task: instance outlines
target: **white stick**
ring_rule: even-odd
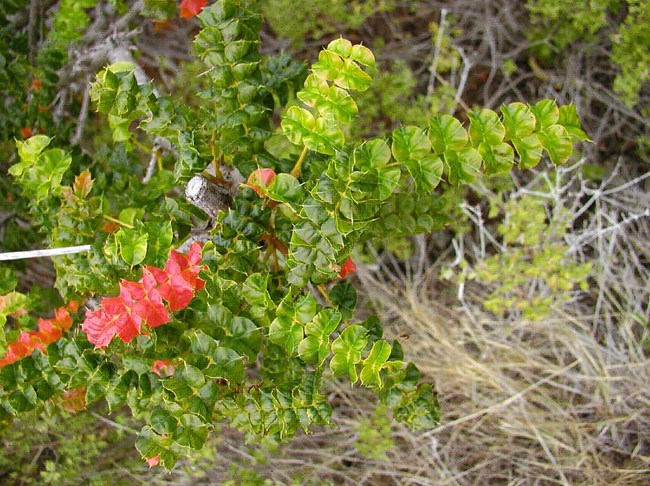
[[[46,257],[61,255],[71,254],[89,251],[92,245],[79,245],[81,246],[76,246],[60,248],[55,248],[39,250],[0,253],[0,261],[15,260],[31,258]]]

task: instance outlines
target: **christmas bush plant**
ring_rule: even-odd
[[[0,420],[40,408],[56,395],[85,386],[85,405],[104,399],[110,411],[126,405],[144,424],[135,445],[149,463],[171,468],[178,457],[202,447],[214,422],[224,422],[244,432],[251,441],[263,436],[279,441],[330,422],[331,409],[323,390],[326,379],[339,379],[373,390],[396,419],[418,429],[437,425],[440,413],[430,376],[423,379],[415,365],[406,361],[400,343],[384,339],[381,325],[374,316],[361,321],[355,314],[357,294],[348,276],[356,270],[351,256],[355,246],[386,233],[405,235],[430,232],[447,224],[444,187],[469,184],[479,177],[537,165],[545,153],[555,165],[570,159],[575,141],[586,140],[573,106],[558,107],[551,99],[532,104],[510,103],[497,112],[480,108],[468,113],[468,127],[448,114],[430,119],[427,127],[404,126],[371,140],[346,139],[346,124],[353,124],[358,111],[353,95],[370,87],[376,69],[374,54],[366,47],[341,38],[331,41],[308,71],[285,55],[262,57],[260,49],[258,1],[220,0],[211,4],[183,2],[183,15],[189,17],[200,11],[201,30],[194,40],[195,52],[205,66],[198,106],[190,106],[139,79],[137,66],[129,62],[112,63],[98,72],[90,88],[90,98],[104,119],[113,144],[94,154],[80,154],[57,138],[39,134],[17,143],[19,161],[9,168],[34,221],[52,247],[91,245],[88,252],[54,257],[57,289],[65,301],[84,300],[83,308],[65,307],[36,330],[24,295],[4,284],[0,313],[8,322],[0,338]],[[286,137],[283,154],[270,150],[270,138]],[[150,163],[145,174],[136,169],[143,152]]]

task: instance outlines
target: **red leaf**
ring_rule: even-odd
[[[93,184],[93,180],[91,174],[89,170],[83,170],[80,174],[76,176],[73,185],[73,191],[78,197],[82,199],[86,197],[90,192],[92,188]]]
[[[269,186],[272,183],[276,176],[276,174],[274,170],[267,168],[263,168],[254,170],[249,176],[245,185],[246,186],[252,189],[261,197],[266,197],[266,193],[265,188]]]
[[[155,328],[170,321],[171,317],[164,301],[168,304],[169,310],[174,311],[187,307],[197,291],[203,288],[206,283],[197,276],[202,268],[199,264],[201,260],[201,245],[193,242],[187,256],[173,250],[163,269],[147,266],[143,271],[143,278],[137,282],[123,280],[120,284],[120,296],[103,298],[100,304],[100,309],[87,312],[82,328],[87,335],[88,341],[98,347],[107,346],[115,335],[125,342],[129,342],[139,334],[146,334],[146,329],[142,329],[143,322],[149,328]]]
[[[200,13],[207,4],[207,0],[183,0],[180,4],[180,16],[185,19],[188,19]]]
[[[350,257],[348,257],[341,267],[340,276],[340,278],[344,278],[348,275],[352,273],[356,272],[357,268],[355,263],[354,263]]]
[[[169,314],[162,301],[162,297],[156,286],[156,281],[151,273],[145,269],[143,273],[142,288],[142,295],[139,299],[133,306],[134,312],[140,316],[146,323],[149,328],[154,328],[171,321]]]
[[[72,301],[66,305],[55,310],[55,317],[51,319],[38,318],[38,331],[23,331],[15,342],[9,344],[7,352],[4,357],[0,360],[0,368],[31,355],[36,348],[46,353],[46,347],[62,337],[63,332],[68,330],[72,324],[72,319],[69,313],[68,309],[76,309],[79,304]]]
[[[158,465],[160,461],[160,457],[159,455],[155,455],[146,461],[150,468]]]
[[[42,341],[46,344],[50,344],[56,341],[62,337],[62,330],[60,326],[56,326],[52,320],[48,320],[40,318],[38,320],[38,326],[39,332],[41,336]]]
[[[172,361],[168,360],[155,360],[152,364],[151,368],[152,372],[160,376],[170,376],[174,374],[175,368]]]
[[[29,127],[24,127],[20,129],[20,133],[23,138],[28,138],[32,136],[33,132],[33,130]]]
[[[87,334],[88,341],[93,344],[98,348],[108,345],[113,338],[117,335],[121,340],[127,343],[140,334],[140,325],[141,319],[139,316],[131,314],[131,310],[122,299],[124,297],[121,293],[120,297],[104,298],[101,302],[102,308],[95,311],[88,311],[81,329]]]

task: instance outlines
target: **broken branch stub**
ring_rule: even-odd
[[[185,191],[186,199],[195,206],[203,211],[211,217],[216,217],[220,210],[226,210],[232,202],[232,198],[227,188],[216,184],[212,182],[200,175],[196,175],[188,181]]]

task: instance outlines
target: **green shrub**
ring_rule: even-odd
[[[64,391],[84,386],[86,406],[105,399],[110,412],[127,405],[135,419],[144,423],[135,445],[148,462],[172,468],[177,458],[203,447],[214,424],[224,422],[242,431],[249,440],[287,441],[299,431],[330,424],[331,409],[322,388],[325,377],[340,378],[373,390],[395,419],[417,429],[436,426],[440,415],[434,387],[405,357],[399,342],[385,340],[378,319],[356,317],[356,289],[345,277],[356,268],[350,258],[356,245],[386,235],[429,233],[445,224],[445,195],[438,185],[461,186],[485,176],[537,166],[545,153],[555,165],[569,160],[575,142],[586,139],[572,105],[559,107],[549,99],[530,105],[512,102],[499,110],[477,109],[468,114],[468,127],[450,115],[427,117],[424,126],[404,125],[368,140],[345,128],[356,121],[359,107],[353,96],[369,89],[376,74],[375,57],[367,47],[338,38],[326,45],[306,77],[302,65],[286,56],[261,56],[259,35],[262,19],[255,0],[220,0],[203,9],[194,48],[204,67],[205,89],[196,94],[196,106],[172,95],[158,94],[151,83],[138,83],[138,67],[130,62],[116,62],[98,72],[88,93],[112,142],[87,154],[70,147],[55,124],[43,125],[43,133],[17,142],[18,155],[9,171],[18,186],[32,222],[52,248],[89,245],[89,251],[55,257],[56,287],[68,306],[57,309],[54,318],[37,320],[28,305],[13,311],[0,345],[6,350],[0,371],[0,418],[4,420],[41,409]],[[266,145],[277,130],[297,149],[271,154]],[[74,300],[84,300],[87,308],[77,311]],[[235,168],[244,179],[232,181]]]

